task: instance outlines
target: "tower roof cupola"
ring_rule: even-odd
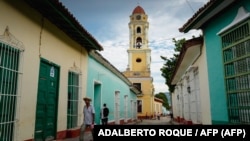
[[[132,14],[145,14],[145,13],[144,9],[140,6],[138,6],[133,10]]]

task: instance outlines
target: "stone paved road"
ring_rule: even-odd
[[[171,125],[170,118],[169,116],[163,116],[165,117],[161,117],[160,120],[156,119],[143,119],[142,122],[140,121],[135,124],[138,125]]]

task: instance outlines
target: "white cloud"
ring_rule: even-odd
[[[105,50],[100,52],[109,62],[119,70],[123,71],[127,68],[128,62],[128,57],[127,50],[129,47],[129,30],[128,25],[129,21],[129,17],[136,6],[138,1],[130,0],[107,0],[103,1],[97,0],[81,0],[72,2],[71,0],[61,0],[73,14],[89,33],[91,33],[103,47]],[[154,81],[155,93],[168,91],[168,88],[165,83],[165,79],[161,75],[160,69],[164,63],[160,56],[171,58],[173,54],[174,45],[171,38],[181,39],[185,37],[187,39],[192,38],[193,35],[198,36],[200,32],[194,31],[190,32],[187,34],[180,33],[178,29],[186,23],[188,19],[192,17],[195,12],[209,0],[147,0],[142,0],[138,3],[145,11],[149,18],[149,46],[151,49],[151,59],[152,57],[151,71]]]

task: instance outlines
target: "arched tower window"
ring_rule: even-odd
[[[141,33],[141,28],[139,27],[137,27],[137,33]]]
[[[138,37],[136,40],[136,48],[141,48],[142,44],[142,40],[141,37]]]

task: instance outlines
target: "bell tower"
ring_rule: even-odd
[[[131,16],[130,14],[129,30],[129,41],[130,39],[129,45],[129,49],[127,50],[128,54],[128,66],[127,70],[134,71],[150,71],[151,55],[150,57],[151,51],[151,50],[148,46],[148,27],[149,29],[148,17],[145,12],[143,8],[141,6],[137,6],[133,11]]]
[[[148,42],[149,44],[148,37],[148,31],[149,27],[148,16],[142,7],[138,5],[133,11],[131,15],[130,16],[130,21],[128,25],[129,29],[129,46],[127,50],[128,54],[128,66],[125,72],[122,73],[133,83],[134,87],[135,86],[141,91],[141,95],[137,95],[138,100],[137,101],[137,116],[141,118],[146,117],[152,115],[154,115],[154,106],[154,92],[153,79],[151,76],[150,68],[151,62],[151,50],[149,47]]]

